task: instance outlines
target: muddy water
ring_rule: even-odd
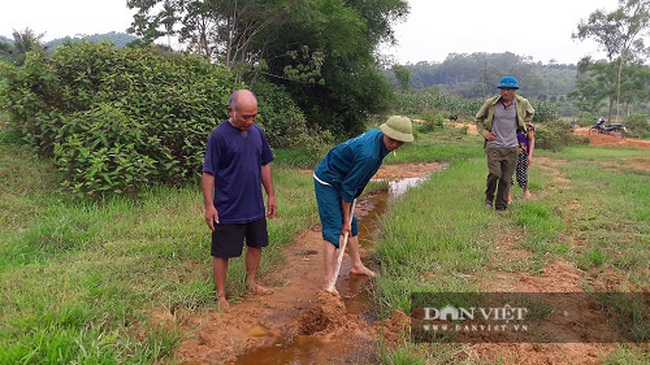
[[[278,339],[272,346],[260,348],[239,357],[234,364],[243,365],[253,365],[290,364],[294,365],[317,364],[323,352],[336,354],[339,347],[354,345],[347,342],[343,339],[338,340],[326,339],[315,336],[297,336],[290,339]],[[403,196],[408,189],[426,181],[426,176],[389,181],[389,191],[374,192],[357,203],[356,213],[359,220],[360,238],[360,245],[364,251],[374,247],[374,239],[379,232],[381,223],[381,217],[386,211],[389,204]],[[367,289],[368,276],[349,275],[350,261],[347,255],[342,263],[341,272],[337,284],[337,288],[342,297],[348,314],[364,314],[371,309],[371,302]],[[263,329],[258,331],[263,335]]]

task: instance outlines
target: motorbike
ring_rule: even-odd
[[[602,134],[612,135],[623,138],[628,131],[623,123],[614,123],[605,125],[605,121],[603,117],[600,120],[590,127],[589,131],[589,135]]]

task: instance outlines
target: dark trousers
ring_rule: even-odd
[[[508,194],[510,187],[512,178],[516,165],[519,151],[518,147],[507,148],[491,147],[485,147],[489,172],[487,178],[486,201],[492,202],[496,194],[495,210],[506,210],[508,203]]]

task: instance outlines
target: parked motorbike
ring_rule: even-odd
[[[619,137],[623,138],[628,131],[623,123],[605,124],[605,118],[600,118],[598,122],[597,122],[590,128],[589,133],[590,135],[601,134],[613,135]]]

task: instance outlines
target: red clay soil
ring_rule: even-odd
[[[485,278],[479,286],[484,292],[574,293],[585,293],[582,288],[585,283],[602,291],[615,291],[625,284],[626,280],[610,271],[597,274],[581,271],[567,261],[555,261],[548,264],[540,276],[525,273],[497,271],[494,276]],[[620,347],[614,343],[574,343],[537,344],[533,343],[484,343],[472,345],[468,354],[481,362],[493,361],[510,364],[602,364],[603,358]],[[595,335],[612,332],[607,327],[603,312],[576,297],[566,299],[565,308],[573,308],[580,314],[578,318],[568,317],[564,320],[547,323],[553,333],[559,336],[591,338]],[[509,260],[528,255],[521,250],[513,247],[517,238],[510,232],[503,232],[503,236],[498,241],[502,243],[496,246],[493,263]],[[555,183],[566,189],[570,189],[570,180],[564,177],[557,167],[563,162],[547,158],[536,158],[536,166],[550,171]],[[650,351],[650,345],[638,345],[645,351]],[[630,290],[635,291],[634,285],[627,285]],[[543,198],[544,192],[540,192],[540,198]]]
[[[473,135],[480,135],[477,131],[476,125],[475,123],[467,122],[450,122],[445,124],[458,128],[467,127],[467,130],[468,134]]]
[[[320,231],[308,230],[296,237],[294,243],[285,249],[286,265],[269,275],[267,281],[281,283],[273,287],[274,293],[270,295],[249,297],[238,303],[232,303],[228,312],[206,312],[190,318],[186,326],[193,331],[193,336],[182,343],[175,355],[175,360],[183,364],[220,364],[237,363],[238,357],[243,364],[263,364],[264,359],[282,362],[282,356],[290,356],[291,361],[298,359],[303,363],[342,363],[352,361],[364,362],[369,354],[363,350],[371,347],[376,336],[374,328],[358,314],[348,314],[342,301],[329,293],[321,291],[323,273]],[[280,351],[270,351],[277,359],[268,359],[263,350],[276,347],[288,347],[293,345],[303,349],[303,354],[287,354]],[[345,295],[345,288],[337,288]],[[253,353],[260,350],[259,357]],[[336,339],[346,339],[342,343]],[[252,354],[257,359],[249,359]]]
[[[183,325],[193,335],[181,343],[173,359],[182,364],[248,364],[281,363],[319,364],[342,363],[375,363],[374,351],[379,336],[398,339],[402,338],[404,315],[386,323],[372,324],[359,313],[364,311],[356,308],[359,304],[352,300],[342,301],[330,294],[322,291],[323,260],[321,250],[322,241],[319,227],[298,234],[293,244],[285,248],[286,265],[267,275],[265,282],[276,283],[273,294],[262,296],[250,296],[238,303],[232,303],[227,312],[212,311],[192,316]],[[374,178],[391,179],[425,176],[444,167],[441,163],[419,163],[406,165],[384,165]],[[348,275],[350,266],[349,257],[345,255],[337,288],[344,298],[356,293],[368,278]],[[363,223],[363,216],[368,213],[368,202],[361,200],[358,204],[357,214]]]
[[[634,147],[646,149],[650,147],[650,140],[646,140],[633,138],[622,138],[614,136],[598,134],[589,136],[589,128],[583,127],[578,127],[574,129],[574,134],[578,136],[590,137],[590,145],[601,146],[626,147]],[[449,122],[448,125],[459,128],[464,127],[468,127],[468,134],[478,135],[475,123],[465,122]]]
[[[427,176],[434,172],[442,170],[447,165],[437,162],[432,162],[428,163],[421,163],[399,164],[384,164],[372,179],[383,179],[390,180],[411,178],[418,177]]]
[[[650,148],[650,140],[646,140],[633,138],[622,138],[610,135],[597,134],[595,135],[589,135],[589,128],[583,127],[578,127],[574,129],[574,134],[580,136],[588,136],[590,139],[590,145],[602,146],[625,147],[634,147],[646,149]]]

